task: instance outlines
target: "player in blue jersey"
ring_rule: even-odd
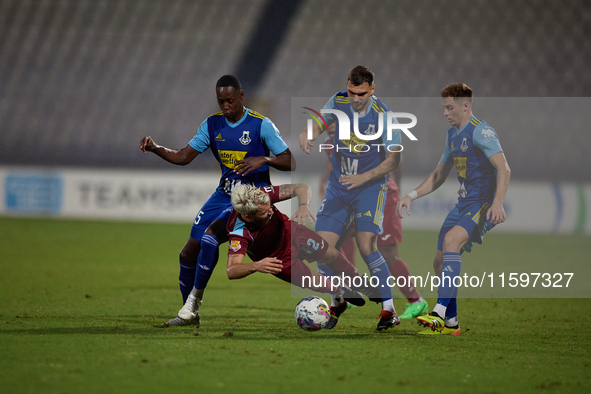
[[[377,133],[381,125],[385,127],[385,117],[389,109],[374,94],[375,88],[373,71],[364,66],[357,66],[350,73],[347,80],[347,91],[336,93],[323,108],[328,109],[336,109],[345,113],[351,121],[351,138],[347,140],[339,139],[340,130],[338,122],[335,131],[335,146],[326,194],[317,216],[316,232],[334,248],[350,219],[354,216],[356,227],[355,236],[359,251],[372,276],[378,278],[378,283],[375,289],[378,294],[372,300],[382,301],[382,311],[379,316],[380,320],[377,327],[379,331],[398,325],[400,321],[393,305],[391,288],[387,284],[389,270],[385,260],[377,248],[377,236],[380,231],[386,194],[386,175],[397,167],[400,161],[400,130],[395,130],[390,141],[384,129],[381,138],[374,140],[367,140],[354,134],[355,126],[361,135],[369,137]],[[301,149],[308,154],[314,145],[311,141],[315,140],[325,130],[314,123],[312,140],[308,139],[307,131],[302,132],[299,139]],[[347,308],[347,304],[331,298],[331,320],[326,328],[334,328],[339,317]],[[330,270],[326,266],[319,264],[319,271],[330,276]],[[337,120],[334,116],[325,116],[328,127]],[[355,125],[355,116],[359,122]]]
[[[460,185],[458,202],[445,219],[439,234],[434,266],[436,274],[441,276],[437,302],[431,314],[416,318],[422,325],[432,328],[419,333],[427,334],[460,335],[460,328],[457,315],[457,289],[453,280],[461,274],[461,253],[465,251],[470,252],[474,242],[481,244],[483,235],[497,224],[504,222],[506,218],[503,205],[510,178],[510,169],[494,129],[482,120],[473,116],[472,111],[473,91],[462,82],[446,86],[441,93],[445,116],[452,127],[448,130],[444,152],[435,170],[421,184],[398,203],[397,215],[402,218],[402,208],[406,207],[407,216],[410,211],[411,201],[434,191],[444,183],[455,164]]]
[[[202,300],[204,290],[216,264],[219,253],[218,246],[227,240],[226,226],[225,221],[232,209],[230,198],[231,191],[239,184],[251,184],[257,186],[270,185],[269,166],[285,172],[295,169],[295,162],[279,131],[269,119],[250,109],[245,108],[243,104],[244,92],[239,81],[235,76],[224,75],[216,83],[217,101],[221,111],[211,115],[203,121],[193,139],[182,149],[170,149],[156,144],[150,136],[144,137],[140,143],[140,148],[144,153],[152,152],[169,162],[180,165],[186,165],[209,148],[221,167],[222,174],[218,187],[196,216],[189,238],[180,254],[180,267],[179,282],[184,305],[191,294],[195,308],[195,318],[188,320],[177,317],[163,324],[162,328],[174,325],[197,325],[201,322],[198,310]]]

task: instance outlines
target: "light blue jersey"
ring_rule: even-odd
[[[497,135],[494,129],[485,122],[476,118],[472,117],[468,123],[459,130],[454,126],[448,130],[444,152],[440,160],[443,164],[454,163],[458,172],[458,180],[460,184],[458,203],[462,205],[477,201],[492,201],[496,188],[496,170],[489,160],[491,156],[502,151]]]

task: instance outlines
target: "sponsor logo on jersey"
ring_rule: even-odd
[[[246,155],[246,151],[219,150],[218,150],[218,154],[220,158],[222,164],[228,168],[233,169],[236,167],[238,161],[243,160]]]
[[[362,216],[365,216],[372,217],[372,215],[370,211],[368,211]]]
[[[245,131],[247,130],[243,131],[243,135],[242,136],[239,140],[243,145],[247,145],[251,142],[251,138],[249,136],[249,131]]]
[[[229,248],[234,252],[236,252],[241,249],[240,241],[238,240],[233,240],[230,244]]]
[[[454,163],[457,169],[459,177],[466,178],[467,162],[467,157],[454,157]]]
[[[356,136],[354,136],[354,137],[348,140],[341,140],[342,143],[349,148],[349,149],[352,153],[356,153],[359,156],[361,152],[365,152],[368,150],[364,147],[367,145],[364,140],[361,139]]]
[[[222,136],[220,132],[215,138],[216,141],[225,141]]]

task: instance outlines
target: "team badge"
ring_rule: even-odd
[[[238,240],[233,240],[230,244],[229,248],[234,252],[236,252],[241,249],[240,241]]]
[[[466,152],[468,150],[467,139],[468,138],[463,138],[463,140],[461,146],[461,150],[462,152]]]
[[[373,124],[369,124],[369,126],[367,130],[365,131],[365,135],[375,135],[376,133],[375,129],[375,125]]]
[[[245,131],[247,130],[243,131],[243,135],[242,136],[239,140],[243,145],[248,145],[251,141],[251,139],[249,135],[249,131]]]

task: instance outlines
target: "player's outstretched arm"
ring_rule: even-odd
[[[403,218],[402,208],[406,206],[406,214],[409,215],[410,211],[411,201],[428,194],[439,188],[446,180],[453,167],[453,163],[442,163],[440,160],[435,170],[415,189],[398,202],[396,211],[396,215],[401,218]]]
[[[244,255],[238,254],[228,256],[227,273],[229,279],[240,279],[250,275],[253,273],[258,272],[275,274],[281,272],[282,268],[281,261],[273,257],[268,257],[256,262],[243,264]]]
[[[301,150],[310,155],[311,149],[314,145],[313,142],[322,134],[323,130],[317,123],[314,123],[312,129],[312,139],[308,138],[307,128],[300,134],[299,139],[299,145]]]
[[[348,186],[348,190],[360,186],[369,181],[375,178],[383,177],[385,175],[396,169],[399,165],[401,156],[399,152],[387,152],[386,157],[378,166],[366,172],[360,174],[344,175],[339,178],[339,182],[343,185]]]
[[[234,168],[234,172],[242,175],[246,175],[266,164],[281,171],[291,171],[295,170],[296,166],[295,160],[292,155],[290,150],[287,149],[274,157],[256,156],[244,158],[236,163],[236,167]]]
[[[181,149],[170,149],[156,144],[151,136],[145,136],[140,142],[139,148],[145,153],[150,152],[154,153],[168,162],[179,165],[185,165],[190,163],[200,152],[188,145]]]
[[[294,220],[300,224],[305,225],[307,220],[311,223],[316,222],[316,218],[309,208],[311,202],[312,196],[312,190],[310,186],[306,184],[292,184],[294,185],[289,185],[291,190],[290,192],[291,196],[295,195],[298,199],[298,208],[289,220]]]
[[[505,156],[503,152],[498,152],[490,157],[489,160],[497,171],[496,182],[497,183],[496,188],[495,197],[492,205],[487,212],[486,219],[491,221],[492,224],[498,224],[504,222],[506,219],[506,215],[503,207],[503,203],[509,184],[511,172]]]

